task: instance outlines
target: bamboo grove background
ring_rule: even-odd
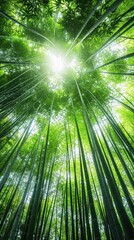
[[[134,185],[133,174],[134,151],[133,144],[134,128],[133,119],[134,105],[133,101],[134,49],[133,39],[134,11],[133,1],[91,1],[39,0],[31,1],[13,0],[9,1],[3,0],[0,4],[0,133],[0,228],[0,239],[7,240],[55,239],[92,240],[106,239],[111,240],[134,239],[133,224],[134,208],[133,201],[134,193],[133,189]],[[58,78],[56,73],[52,73],[45,53],[49,50],[64,52],[64,57],[68,63],[74,55],[79,59],[78,68],[65,70]]]

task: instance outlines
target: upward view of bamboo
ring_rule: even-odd
[[[123,1],[91,1],[88,11],[84,9],[85,1],[36,1],[32,3],[26,0],[26,7],[21,0],[17,0],[18,7],[22,6],[25,13],[21,9],[16,11],[16,2],[12,0],[7,8],[7,1],[1,4],[0,14],[1,20],[4,25],[0,39],[4,39],[1,46],[0,75],[0,161],[0,240],[50,240],[54,239],[81,240],[120,240],[124,239],[129,240],[134,239],[134,205],[133,200],[134,190],[134,148],[132,115],[134,111],[133,97],[131,92],[127,93],[128,88],[130,92],[130,80],[132,87],[133,67],[133,59],[134,55],[132,43],[134,37],[131,33],[134,19],[133,15],[134,7],[123,5]],[[64,73],[51,72],[51,67],[44,56],[53,47],[56,52],[60,44],[65,45],[64,58],[70,60],[74,51],[79,57],[84,56],[78,67],[72,67]],[[84,12],[81,24],[73,37],[66,30],[65,26],[69,25],[66,13],[68,9],[72,23],[74,19],[71,14],[76,11],[76,21],[80,16],[80,8]],[[104,38],[97,35],[101,29],[105,30],[103,24],[109,22],[113,22],[112,29]],[[116,47],[121,46],[122,40],[128,42],[119,54],[112,51],[112,44],[116,43]],[[38,11],[37,18],[31,14],[30,9]],[[45,20],[44,26],[45,30],[40,27]],[[61,18],[57,17],[61,10]],[[92,20],[94,25],[89,25]]]

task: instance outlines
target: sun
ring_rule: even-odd
[[[62,73],[65,68],[65,64],[63,59],[61,57],[53,55],[51,60],[52,62],[52,71],[56,73]]]
[[[61,75],[68,71],[69,70],[73,70],[74,72],[78,72],[80,68],[77,58],[75,56],[71,59],[72,58],[68,59],[67,58],[66,60],[65,55],[57,53],[56,51],[53,51],[49,49],[50,50],[47,50],[46,54],[47,56],[48,68],[51,75],[57,75],[55,76]]]
[[[61,56],[52,52],[53,51],[48,51],[47,56],[48,54],[49,67],[52,73],[59,74],[61,74],[66,68],[66,64],[64,58]]]
[[[54,91],[63,90],[64,81],[66,81],[67,77],[72,76],[72,72],[74,75],[74,76],[78,76],[80,71],[80,65],[78,60],[76,56],[72,56],[68,58],[66,58],[65,54],[61,53],[61,51],[59,51],[59,52],[54,49],[47,49],[45,52],[45,59],[47,63],[46,65],[45,63],[46,68],[45,68],[46,70],[49,82],[49,87]]]

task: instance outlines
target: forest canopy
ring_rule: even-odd
[[[134,106],[134,37],[133,33],[134,19],[134,8],[133,1],[93,0],[0,0],[0,147],[0,239],[7,240],[54,240],[72,240],[109,240],[134,239],[134,206],[133,202],[134,194],[134,124],[133,120]]]

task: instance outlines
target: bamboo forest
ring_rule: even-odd
[[[134,240],[134,116],[134,9],[134,0],[0,0],[0,240],[7,240]]]

